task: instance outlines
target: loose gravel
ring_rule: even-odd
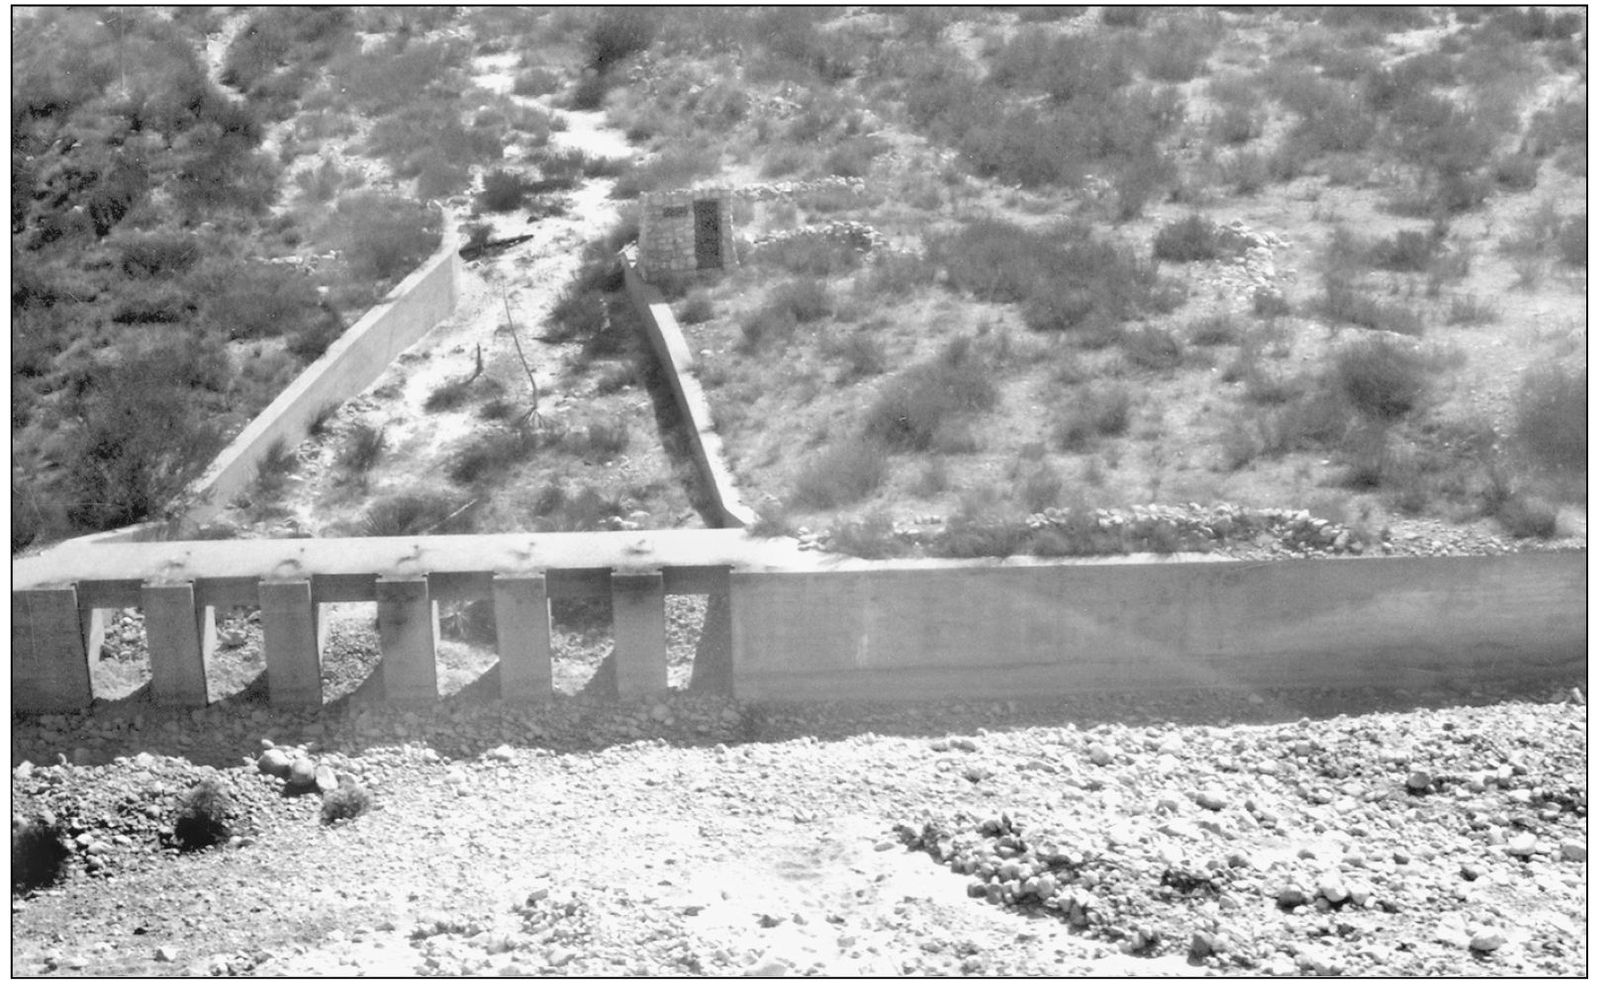
[[[13,813],[54,815],[75,851],[60,884],[13,896],[13,973],[99,975],[1323,975],[1581,975],[1585,972],[1586,708],[1578,686],[1466,685],[1457,693],[1230,692],[905,705],[757,705],[691,692],[634,702],[578,697],[528,707],[462,697],[419,709],[353,702],[300,715],[234,702],[178,714],[104,707],[87,715],[13,719]],[[180,852],[170,833],[183,795],[206,780],[220,782],[235,811],[227,841],[199,852]],[[362,787],[372,800],[365,814],[323,826],[318,776]],[[284,776],[300,758],[312,765],[313,786],[291,787]]]

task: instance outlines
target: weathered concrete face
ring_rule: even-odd
[[[710,188],[642,193],[640,200],[639,266],[649,279],[665,275],[735,267],[737,263],[734,232],[733,193],[730,189]]]
[[[736,695],[752,699],[902,699],[951,696],[992,697],[1204,688],[1419,686],[1447,679],[1584,673],[1585,631],[1584,555],[1535,554],[1492,557],[1373,559],[1263,563],[1228,562],[1078,564],[1039,566],[884,568],[731,576]]]

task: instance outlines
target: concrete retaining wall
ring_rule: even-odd
[[[937,562],[891,568],[873,566],[784,574],[732,574],[734,693],[748,699],[907,699],[951,696],[1006,697],[1045,693],[1159,690],[1196,687],[1423,686],[1446,680],[1584,671],[1586,637],[1585,556],[1582,552],[1491,557],[1139,564],[1122,562],[956,567]]]
[[[687,425],[693,454],[706,488],[717,500],[724,527],[747,527],[757,519],[751,509],[742,503],[734,480],[726,464],[721,443],[705,396],[692,370],[692,356],[671,309],[657,289],[644,280],[623,253],[620,260],[624,268],[627,291],[641,319],[654,351],[664,368],[683,422]]]
[[[292,448],[306,438],[308,426],[324,406],[347,400],[375,382],[396,357],[452,313],[456,298],[458,255],[450,245],[444,214],[442,247],[394,289],[384,302],[368,311],[307,368],[232,441],[191,489],[196,497],[184,516],[189,523],[202,523],[255,481],[258,463],[277,440]]]

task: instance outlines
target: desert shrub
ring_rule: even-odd
[[[1524,143],[1525,147],[1538,157],[1544,157],[1561,148],[1585,146],[1588,130],[1586,101],[1581,97],[1556,99],[1532,115]]]
[[[464,501],[454,493],[436,490],[390,494],[376,499],[365,514],[360,525],[361,534],[368,537],[473,532],[473,511],[463,511]]]
[[[646,191],[677,188],[689,185],[695,180],[712,176],[719,169],[720,153],[718,148],[700,144],[680,144],[668,148],[649,161],[627,167],[617,179],[609,196],[616,199],[631,199]]]
[[[1416,351],[1383,339],[1374,339],[1348,346],[1335,353],[1331,368],[1339,389],[1359,411],[1370,417],[1385,421],[1400,420],[1419,403],[1428,390],[1428,369]]]
[[[340,233],[348,266],[357,278],[375,280],[392,280],[410,271],[431,255],[440,244],[440,213],[412,200],[380,193],[365,192],[345,195],[338,202],[333,219]]]
[[[1231,229],[1221,227],[1199,214],[1193,214],[1185,218],[1167,223],[1158,230],[1153,240],[1153,254],[1157,259],[1179,262],[1209,260],[1241,254],[1249,247],[1244,238]]]
[[[323,798],[320,813],[320,818],[323,825],[328,826],[340,821],[356,818],[368,811],[371,805],[371,799],[366,789],[353,780],[339,781],[336,789],[326,794]]]
[[[341,407],[342,403],[338,400],[332,400],[320,406],[308,422],[306,430],[309,437],[316,438],[322,437],[327,431],[330,423]]]
[[[425,412],[439,412],[457,409],[472,398],[481,399],[490,398],[501,394],[506,388],[500,380],[487,376],[483,376],[468,380],[456,380],[444,383],[434,389],[425,400],[424,407]]]
[[[1582,472],[1586,470],[1588,459],[1587,430],[1587,378],[1584,370],[1570,371],[1553,366],[1535,366],[1524,374],[1517,393],[1514,436],[1522,450],[1538,463],[1550,468]]]
[[[1272,171],[1267,156],[1257,151],[1242,150],[1217,159],[1217,173],[1219,181],[1226,185],[1237,195],[1245,196],[1258,194],[1272,178]]]
[[[361,477],[377,464],[384,452],[386,443],[384,428],[367,423],[358,423],[353,427],[336,458],[335,464],[338,470],[355,477]]]
[[[1039,463],[1030,473],[1017,480],[1014,493],[1016,500],[1031,513],[1041,512],[1058,504],[1063,486],[1063,481],[1059,474],[1048,463]]]
[[[795,274],[819,278],[851,271],[861,264],[862,255],[853,245],[842,239],[820,237],[791,237],[767,243],[754,250],[752,264],[775,267]]]
[[[852,177],[860,177],[868,174],[873,160],[891,147],[883,139],[866,136],[861,136],[836,143],[828,152],[823,163],[825,174]]]
[[[1187,329],[1189,342],[1197,346],[1208,347],[1237,343],[1243,332],[1231,315],[1224,313],[1219,313],[1208,317],[1201,318],[1190,323]]]
[[[951,232],[928,236],[927,259],[945,270],[949,285],[990,301],[1023,303],[1023,319],[1035,330],[1077,329],[1083,322],[1100,319],[1124,320],[1150,305],[1157,275],[1153,266],[1140,260],[1134,253],[1097,238],[1085,225],[1061,224],[1044,231],[1031,231],[1002,221],[979,220]]]
[[[556,72],[540,67],[531,67],[519,71],[515,77],[512,92],[518,96],[537,97],[556,92],[561,88],[562,79]]]
[[[365,114],[378,115],[417,105],[418,100],[440,93],[461,78],[460,67],[469,55],[468,46],[459,40],[439,38],[428,40],[402,38],[400,49],[395,44],[379,46],[360,52],[355,51],[336,58],[330,65],[332,75],[340,80],[343,96]]]
[[[340,329],[338,318],[322,305],[317,289],[311,278],[291,266],[261,262],[220,263],[200,266],[188,279],[192,289],[201,299],[201,320],[205,325],[232,340],[249,340],[275,336],[289,337],[308,329],[329,330],[331,323],[337,337]]]
[[[173,827],[173,839],[181,849],[193,851],[215,845],[229,838],[231,831],[231,821],[234,816],[234,807],[225,784],[217,779],[208,779],[193,788],[180,803]]]
[[[1220,443],[1223,461],[1223,470],[1230,472],[1240,470],[1252,463],[1263,453],[1264,444],[1257,430],[1250,424],[1242,420],[1235,420],[1223,432]]]
[[[906,547],[895,533],[891,516],[884,510],[876,510],[859,519],[837,519],[829,527],[829,545],[832,552],[864,559],[882,559],[898,556]]]
[[[298,463],[296,453],[290,449],[283,438],[275,440],[257,462],[254,488],[266,498],[276,497],[283,489],[288,481],[288,477],[295,469]]]
[[[1317,313],[1336,325],[1349,324],[1372,330],[1382,330],[1409,336],[1418,336],[1423,333],[1424,323],[1421,313],[1405,305],[1390,303],[1367,295],[1341,280],[1330,280],[1323,295],[1317,299]]]
[[[204,416],[200,391],[220,388],[216,360],[224,357],[216,344],[181,336],[150,345],[126,344],[115,358],[90,370],[73,405],[73,425],[62,441],[67,466],[63,497],[68,524],[95,532],[133,524],[160,512],[223,445],[217,427]]]
[[[1063,450],[1077,451],[1085,450],[1094,439],[1101,436],[1118,436],[1126,432],[1130,423],[1132,399],[1126,387],[1117,383],[1102,383],[1077,389],[1055,423],[1052,432],[1055,443]]]
[[[845,367],[839,383],[847,383],[880,374],[886,370],[887,354],[885,346],[872,327],[861,327],[834,342],[830,350],[830,356],[843,362]]]
[[[1512,537],[1519,539],[1530,538],[1549,539],[1556,534],[1558,510],[1555,505],[1543,499],[1530,495],[1515,494],[1501,503],[1493,515]]]
[[[938,440],[948,418],[964,414],[976,414],[993,408],[999,395],[988,369],[969,347],[966,338],[956,338],[937,358],[912,367],[887,382],[878,393],[866,417],[864,434],[894,450],[927,450]]]
[[[600,14],[587,33],[586,42],[590,65],[600,72],[605,72],[617,63],[639,52],[645,51],[653,42],[658,26],[656,13],[650,8],[607,8]]]
[[[104,241],[117,255],[122,272],[132,278],[170,278],[188,273],[201,258],[201,244],[189,232],[167,229],[136,231],[119,228]]]
[[[1483,325],[1495,322],[1500,316],[1492,303],[1469,294],[1459,294],[1451,297],[1447,310],[1446,323],[1453,326]]]
[[[832,308],[831,295],[825,283],[817,279],[798,279],[780,285],[771,290],[766,299],[765,309],[773,313],[786,313],[799,323],[813,322],[830,315]]]
[[[1291,310],[1290,305],[1283,295],[1276,290],[1263,286],[1257,288],[1252,296],[1252,311],[1255,316],[1265,319],[1270,319],[1288,314]]]
[[[1378,239],[1367,249],[1367,258],[1374,267],[1399,272],[1426,272],[1444,244],[1438,235],[1438,231],[1427,232],[1414,230],[1400,230],[1393,237]]]
[[[1141,368],[1158,371],[1175,369],[1183,363],[1185,355],[1184,346],[1172,332],[1160,326],[1146,323],[1139,328],[1124,331],[1121,338],[1122,349],[1129,361]]]
[[[1354,408],[1340,390],[1330,385],[1324,385],[1307,391],[1295,400],[1279,405],[1258,417],[1257,426],[1264,444],[1264,453],[1276,456],[1298,449],[1327,447],[1339,443],[1349,431],[1354,419]]]
[[[1520,151],[1498,158],[1492,169],[1492,176],[1497,186],[1505,190],[1519,192],[1533,189],[1537,183],[1539,160]]]
[[[313,203],[325,203],[329,201],[346,186],[353,184],[354,177],[360,182],[360,176],[350,176],[336,163],[328,159],[324,159],[316,166],[307,166],[297,171],[292,177],[301,197]]]
[[[795,480],[792,498],[794,505],[806,509],[821,510],[860,501],[880,487],[887,471],[888,453],[886,446],[875,439],[854,437],[840,440],[810,460]]]
[[[1564,221],[1558,230],[1557,239],[1563,262],[1568,265],[1581,268],[1587,266],[1588,250],[1588,237],[1587,214],[1581,214]]]
[[[537,449],[537,438],[522,431],[500,430],[477,435],[458,448],[449,459],[447,475],[455,483],[466,486],[480,484],[503,475],[528,457]]]
[[[624,421],[609,422],[599,419],[592,419],[581,430],[565,432],[561,443],[564,450],[574,456],[592,462],[602,462],[612,459],[628,448],[630,433],[627,425]]]
[[[1484,26],[1486,30],[1507,32],[1517,39],[1525,41],[1535,41],[1568,39],[1579,32],[1584,25],[1583,19],[1579,13],[1565,9],[1555,10],[1540,6],[1523,8],[1511,7],[1495,9]]]
[[[480,195],[480,203],[483,209],[490,212],[506,212],[518,209],[523,203],[526,190],[525,178],[519,174],[496,168],[486,173],[482,180],[482,189]]]
[[[714,317],[714,308],[712,299],[707,292],[698,292],[689,295],[682,303],[675,313],[677,320],[683,324],[694,325],[705,323]]]
[[[1143,26],[1147,18],[1148,11],[1140,6],[1118,6],[1108,5],[1101,8],[1100,20],[1103,25],[1110,27],[1122,27],[1135,28]]]
[[[1216,40],[1215,33],[1209,30],[1203,20],[1192,18],[1179,18],[1168,22],[1163,27],[1148,34],[1140,45],[1140,62],[1145,74],[1152,79],[1175,83],[1185,83],[1204,73]]]
[[[1265,127],[1265,115],[1255,109],[1239,106],[1230,106],[1212,115],[1207,126],[1207,134],[1213,142],[1229,145],[1240,145],[1260,137]]]
[[[27,816],[13,819],[11,846],[11,875],[13,891],[26,891],[53,884],[60,878],[72,854],[65,828],[55,817]]]

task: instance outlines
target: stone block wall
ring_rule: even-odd
[[[700,188],[644,193],[640,199],[640,231],[638,241],[639,265],[644,275],[650,280],[656,276],[715,268],[724,269],[736,267],[737,261],[734,234],[733,191],[723,188]],[[700,209],[714,209],[718,217],[717,252],[705,249],[705,257],[699,258],[697,228]],[[708,202],[714,207],[699,207]]]

